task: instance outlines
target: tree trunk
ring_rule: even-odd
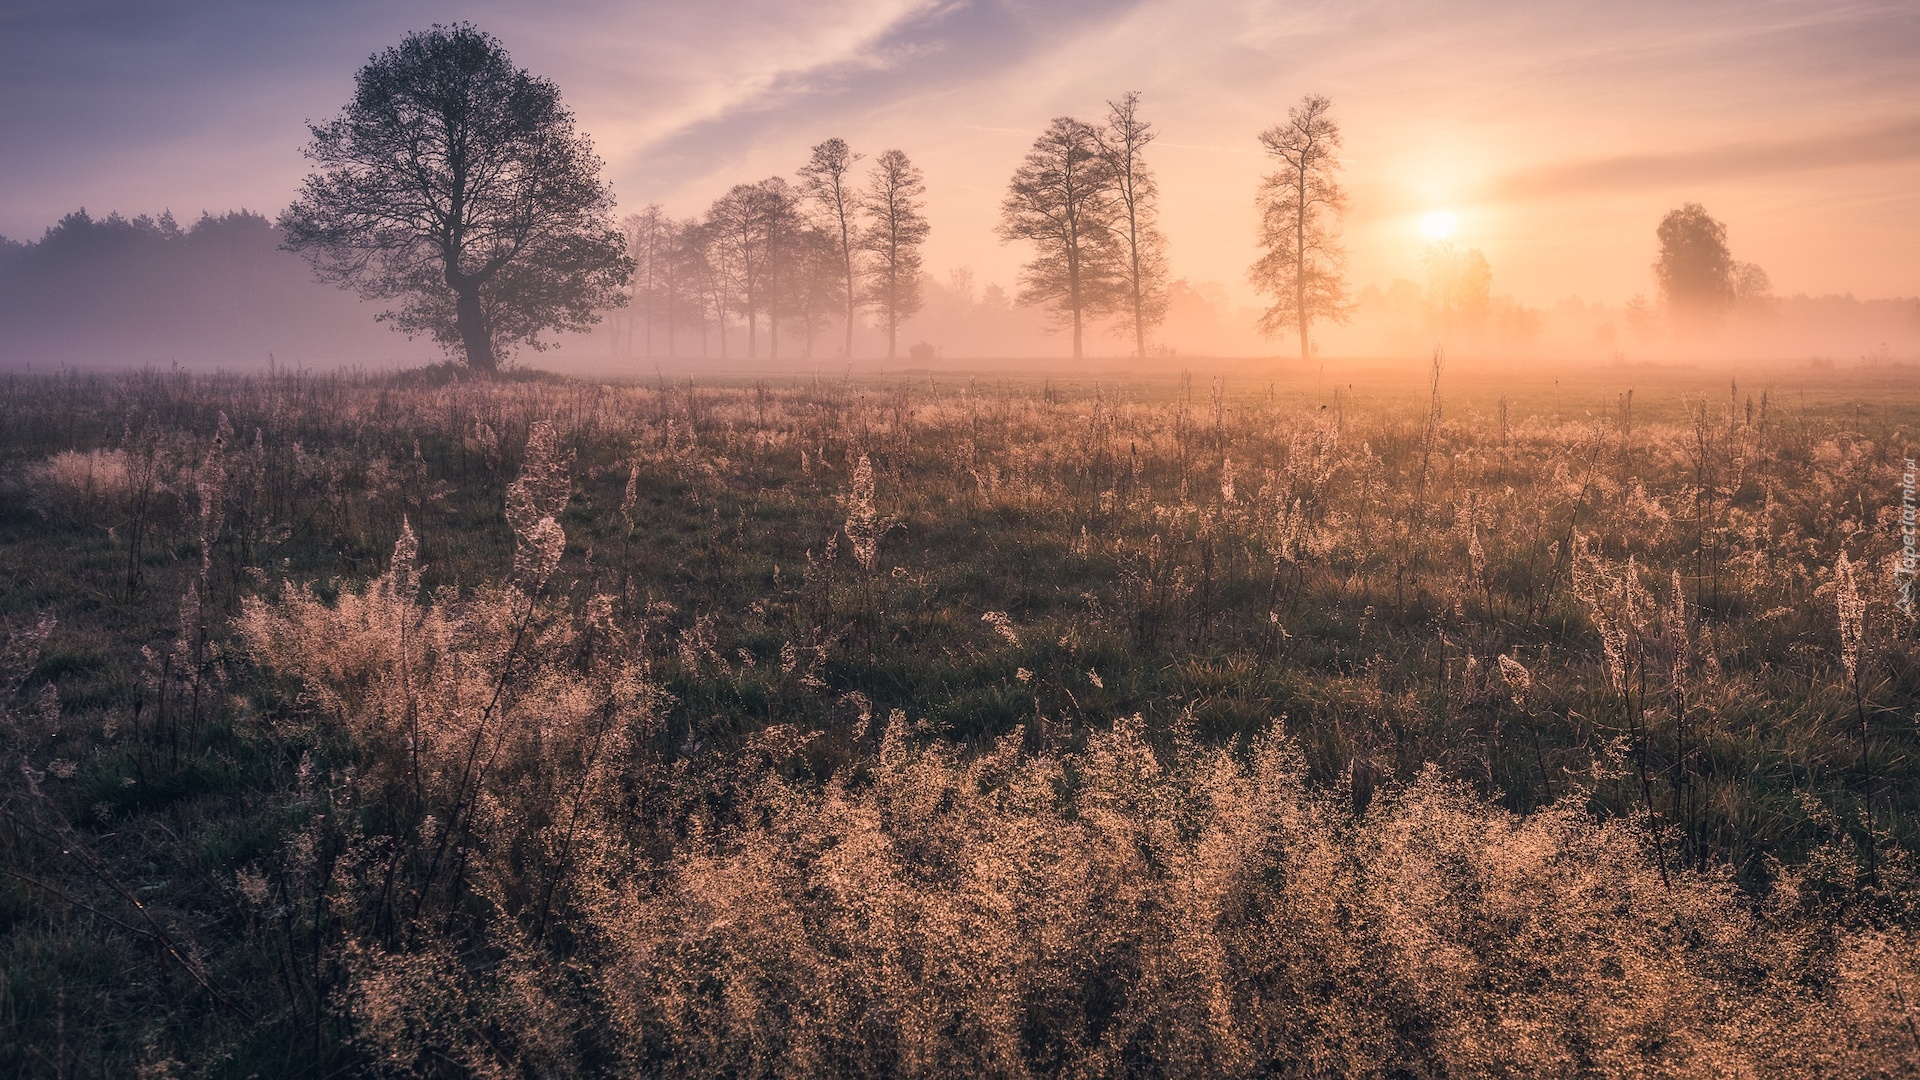
[[[897,289],[897,276],[890,266],[887,294],[887,312],[888,340],[887,359],[891,361],[896,359],[897,345],[897,306],[898,302]]]
[[[1141,269],[1139,250],[1139,232],[1135,200],[1130,180],[1128,191],[1129,252],[1132,272],[1130,282],[1136,346],[1136,358],[1145,358],[1145,347]]]
[[[1306,296],[1306,253],[1307,235],[1306,231],[1308,187],[1304,152],[1296,183],[1298,214],[1296,237],[1296,315],[1300,338],[1300,358],[1303,366],[1310,362],[1309,349],[1309,321]]]
[[[854,264],[851,253],[851,237],[845,196],[838,191],[836,179],[836,199],[840,224],[846,293],[846,312],[844,357],[848,359],[852,357],[857,298]]]
[[[1145,353],[1143,315],[1143,304],[1140,294],[1136,268],[1136,283],[1134,287],[1134,314],[1136,345],[1136,357],[1144,359]]]
[[[1083,358],[1082,305],[1077,280],[1070,288],[1069,300],[1072,318],[1072,359],[1079,360]]]
[[[658,246],[657,239],[649,242],[648,254],[645,317],[644,357],[651,359],[655,356],[654,349],[655,276],[654,267],[655,255]],[[631,341],[629,341],[629,356],[631,353]]]
[[[1068,251],[1069,299],[1072,315],[1072,358],[1077,361],[1083,358],[1082,316],[1083,302],[1080,277],[1079,244],[1077,225],[1071,210],[1068,225]]]
[[[768,238],[768,254],[766,270],[766,301],[769,329],[770,360],[779,360],[779,334],[778,311],[780,296],[779,262],[774,257],[775,244],[778,242],[776,234],[770,231]]]
[[[456,286],[456,328],[462,340],[469,368],[476,372],[491,374],[497,371],[497,361],[486,326],[476,283],[463,288]]]
[[[887,280],[885,303],[888,328],[888,341],[887,358],[890,362],[896,359],[897,347],[898,305],[899,301],[898,222],[890,197],[886,209],[889,242],[885,257]]]

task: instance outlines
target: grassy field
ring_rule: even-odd
[[[1903,463],[1920,442],[1920,383],[1909,369],[1427,369],[1348,366],[1301,373],[1198,364],[1192,374],[927,371],[593,382],[529,373],[476,383],[445,369],[362,376],[10,375],[0,393],[0,859],[0,1072],[33,1076],[142,1075],[1913,1075],[1920,1053],[1920,641],[1895,589]]]

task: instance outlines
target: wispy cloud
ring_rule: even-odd
[[[1740,142],[1683,152],[1603,157],[1517,172],[1494,184],[1494,197],[1549,197],[1661,187],[1697,182],[1737,180],[1782,174],[1920,160],[1920,117],[1860,130],[1771,141]]]
[[[540,21],[507,14],[540,48],[573,58],[571,83],[602,120],[600,138],[635,148],[763,106],[784,96],[806,94],[854,72],[884,70],[912,56],[889,39],[902,27],[941,11],[941,0],[867,0],[831,5],[802,5],[780,0],[717,0],[698,4],[659,2],[605,7],[595,26],[583,27],[578,19],[562,19],[542,29]]]

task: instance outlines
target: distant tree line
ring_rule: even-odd
[[[245,210],[203,216],[183,228],[171,214],[95,217],[82,208],[63,217],[37,240],[23,243],[0,238],[0,360],[15,364],[109,366],[180,361],[197,365],[259,362],[274,353],[287,362],[390,356],[408,349],[372,322],[369,311],[351,297],[316,283],[306,265],[278,248],[284,237],[265,216]]]

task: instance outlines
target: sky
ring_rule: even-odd
[[[676,216],[693,216],[733,183],[795,173],[813,143],[838,135],[871,158],[898,147],[924,169],[929,192],[928,270],[971,267],[977,281],[1011,285],[1025,252],[993,234],[1006,179],[1052,116],[1101,117],[1109,100],[1134,89],[1160,136],[1152,148],[1173,275],[1218,282],[1249,303],[1256,185],[1267,168],[1256,137],[1309,92],[1329,96],[1342,129],[1350,278],[1355,288],[1421,276],[1422,218],[1438,210],[1455,215],[1455,243],[1485,252],[1497,292],[1537,306],[1574,296],[1613,305],[1651,289],[1655,225],[1666,210],[1696,200],[1726,224],[1734,257],[1762,265],[1780,293],[1920,296],[1920,3],[1886,2],[1292,2],[945,0],[455,3],[414,0],[0,0],[0,234],[30,241],[66,211],[197,214],[246,207],[272,215],[290,201],[304,172],[305,121],[331,118],[348,99],[357,67],[410,30],[466,19],[501,38],[518,64],[554,81],[601,154],[623,213],[657,201]]]

